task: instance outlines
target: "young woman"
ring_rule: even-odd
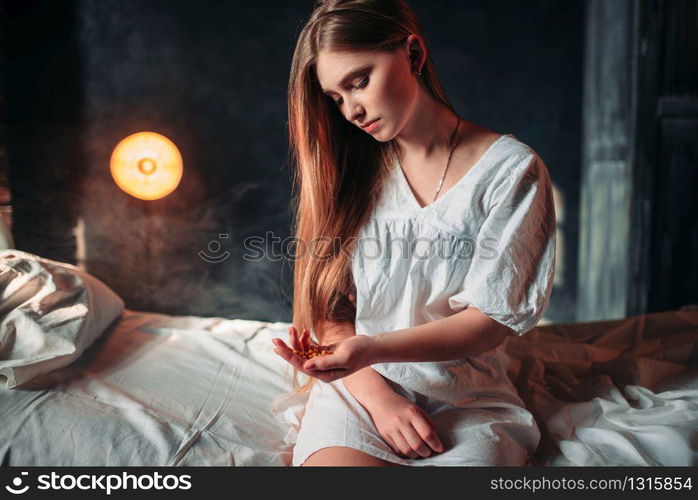
[[[289,121],[290,141],[296,164],[297,207],[293,318],[289,345],[275,338],[275,352],[309,378],[307,398],[293,453],[293,465],[526,465],[541,439],[539,429],[507,376],[506,338],[528,332],[545,312],[551,295],[555,257],[555,216],[550,178],[545,164],[535,152],[510,134],[501,135],[458,116],[438,80],[426,41],[412,10],[401,0],[330,0],[318,2],[298,41],[293,58],[289,86]],[[331,354],[306,359],[297,352],[322,344]]]

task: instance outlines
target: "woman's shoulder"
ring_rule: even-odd
[[[490,155],[486,163],[486,176],[491,181],[502,180],[510,177],[518,172],[544,164],[535,150],[512,133],[498,133],[484,128],[480,140],[484,146],[485,154]]]
[[[527,157],[535,155],[535,151],[528,145],[520,140],[513,133],[501,133],[471,122],[466,125],[465,138],[460,154],[474,158],[489,156],[487,163],[494,168],[510,166],[519,163]],[[457,149],[454,154],[459,154]]]
[[[478,129],[479,140],[485,149],[486,161],[483,161],[476,180],[477,185],[483,200],[488,200],[483,206],[490,206],[497,197],[504,196],[507,190],[513,188],[518,185],[522,178],[544,178],[549,177],[546,166],[535,150],[512,133],[500,133],[483,128]]]

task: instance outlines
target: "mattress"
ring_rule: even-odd
[[[77,361],[13,389],[0,389],[0,455],[3,465],[148,466],[289,466],[294,438],[303,414],[274,416],[272,401],[291,391],[291,368],[273,352],[272,337],[286,338],[288,324],[224,318],[168,315],[126,310]],[[511,359],[509,373],[524,401],[537,419],[543,435],[534,465],[547,466],[592,465],[698,465],[698,373],[697,369],[698,311],[668,311],[615,321],[539,326],[525,336],[507,339],[506,349]]]

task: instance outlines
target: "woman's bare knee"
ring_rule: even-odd
[[[396,466],[397,464],[382,460],[368,454],[352,448],[337,446],[323,448],[310,455],[301,466],[362,466],[366,467],[387,466]]]

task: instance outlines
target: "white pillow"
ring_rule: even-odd
[[[124,301],[101,281],[72,265],[54,261],[12,249],[0,250],[0,382],[6,376],[6,389],[18,386],[38,375],[68,365],[80,356],[124,310]]]
[[[4,219],[0,214],[0,249],[9,249],[14,248],[14,243],[11,231]]]

